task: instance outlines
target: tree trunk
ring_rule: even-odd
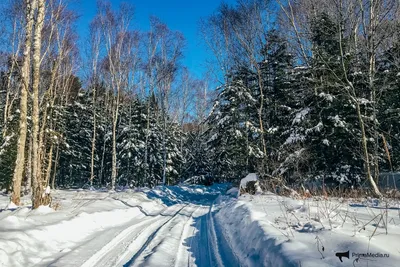
[[[106,142],[106,138],[104,135],[103,145],[102,154],[100,170],[99,177],[99,182],[101,186],[103,183],[103,176],[104,166],[105,156]]]
[[[141,186],[145,186],[148,180],[149,172],[148,153],[149,131],[150,133],[150,101],[148,101],[147,110],[147,118],[146,127],[145,144],[144,163],[144,172],[145,170],[143,181],[144,179],[143,185]]]
[[[357,94],[354,86],[347,76],[347,70],[344,59],[345,57],[343,46],[343,36],[342,25],[341,20],[338,25],[339,35],[339,42],[341,62],[342,68],[346,83],[350,89],[348,92],[349,97],[354,103],[356,107],[356,112],[360,127],[361,133],[362,152],[364,157],[365,170],[366,174],[366,178],[369,182],[373,190],[376,197],[381,197],[382,195],[371,174],[370,159],[369,154],[366,134],[364,121],[362,117],[360,104],[357,98]]]
[[[57,169],[57,167],[59,159],[59,145],[57,145],[55,160],[54,168],[53,173],[52,181],[51,184],[51,188],[54,189],[55,189],[55,184]]]
[[[268,171],[268,167],[266,163],[267,155],[267,150],[266,146],[264,128],[263,121],[263,117],[264,97],[264,91],[263,93],[264,88],[264,84],[262,80],[261,70],[259,68],[257,69],[258,75],[258,79],[260,94],[260,99],[259,114],[260,134],[262,147],[264,156],[262,162],[263,162],[261,170],[261,175],[264,175],[266,171],[264,167],[267,167],[267,173]]]
[[[167,132],[166,125],[166,114],[165,107],[163,107],[163,112],[162,110],[163,116],[163,138],[162,142],[163,150],[163,174],[162,172],[163,185],[166,185],[166,164],[167,159],[166,142],[166,130]],[[164,104],[163,106],[165,106]]]
[[[377,24],[377,20],[375,10],[376,1],[372,0],[370,2],[369,22],[368,37],[367,42],[368,40],[369,56],[369,71],[368,75],[369,81],[369,87],[371,95],[371,100],[373,107],[373,118],[372,127],[373,137],[375,141],[373,151],[373,158],[374,174],[373,176],[377,184],[378,183],[379,173],[379,157],[378,153],[379,147],[379,138],[377,120],[377,102],[375,82],[376,64],[376,44],[375,37]]]
[[[357,114],[360,125],[362,136],[362,140],[363,152],[365,160],[365,167],[367,178],[367,179],[370,183],[374,192],[375,196],[380,197],[382,196],[371,174],[370,164],[369,155],[368,151],[366,134],[365,130],[365,126],[363,121],[359,103],[357,102],[356,104]]]
[[[45,179],[44,184],[49,185],[50,181],[51,172],[52,166],[53,150],[54,145],[52,144],[51,144],[49,153],[48,154],[48,164],[47,166]]]
[[[92,41],[94,42],[93,53],[94,51],[94,56],[92,64],[93,71],[92,98],[92,105],[93,127],[91,154],[91,169],[90,184],[91,188],[93,185],[93,181],[95,177],[94,171],[95,161],[96,139],[96,130],[97,126],[96,113],[96,109],[97,85],[97,69],[99,50],[99,45],[100,41],[99,36],[100,35],[96,34]]]
[[[23,55],[21,71],[20,105],[19,134],[18,142],[17,147],[17,155],[13,177],[13,191],[11,196],[11,200],[15,205],[20,205],[21,186],[24,167],[25,161],[25,150],[27,131],[27,109],[28,91],[30,76],[30,54],[32,42],[32,31],[34,16],[36,5],[36,0],[32,0],[30,1],[26,1],[26,14],[25,37],[25,45]]]
[[[120,90],[118,87],[117,92],[116,106],[113,112],[113,124],[112,151],[112,163],[111,190],[115,190],[116,181],[117,177],[117,158],[116,139],[117,125],[119,109],[119,104]]]
[[[92,112],[93,120],[93,132],[91,146],[91,169],[90,184],[91,188],[93,185],[94,175],[94,171],[95,159],[94,161],[95,156],[96,136],[96,88],[94,88],[98,85],[93,85],[92,94],[93,94],[92,98],[93,108]]]
[[[44,97],[44,109],[41,122],[40,129],[38,137],[38,163],[37,169],[41,178],[42,170],[42,163],[45,159],[46,148],[45,135],[47,128],[47,123],[48,119],[51,115],[52,110],[48,111],[50,109],[54,106],[54,103],[56,98],[56,94],[54,93],[56,84],[56,75],[60,64],[62,59],[62,50],[60,53],[51,71],[51,75],[50,84],[48,87],[47,95],[48,101],[46,104],[46,97]],[[36,97],[39,98],[39,96]],[[50,101],[51,98],[51,103]]]
[[[32,173],[33,177],[32,204],[33,208],[37,208],[41,205],[49,205],[49,200],[44,191],[45,189],[43,184],[40,166],[39,149],[39,124],[40,120],[39,99],[40,71],[41,55],[42,33],[45,11],[45,4],[44,0],[38,0],[38,9],[35,24],[34,43],[33,41],[32,74],[33,77],[32,82],[32,135],[33,143],[32,150],[33,148],[32,161]]]
[[[25,189],[25,193],[27,196],[30,192],[31,194],[32,178],[32,138],[30,138],[29,143],[28,156],[26,168],[25,167],[26,173],[26,180]]]

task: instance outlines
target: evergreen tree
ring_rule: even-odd
[[[252,81],[247,80],[249,72],[243,71],[233,75],[230,82],[219,89],[220,91],[214,105],[213,110],[206,123],[211,127],[207,130],[208,142],[208,150],[211,154],[212,170],[212,174],[217,181],[232,181],[243,177],[246,173],[256,171],[257,159],[264,157],[260,149],[258,139],[260,134],[255,122],[257,117],[256,102],[249,87]]]
[[[61,179],[60,183],[64,186],[76,185],[81,186],[86,184],[90,176],[91,140],[91,115],[90,104],[91,106],[90,97],[85,93],[82,92],[78,94],[76,101],[68,105],[66,112],[67,121],[66,122],[65,142],[66,149],[63,149],[60,156],[60,163],[59,174]]]

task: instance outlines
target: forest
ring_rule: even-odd
[[[116,8],[108,1],[98,1],[96,15],[90,23],[90,33],[83,38],[76,33],[78,14],[70,8],[68,0],[4,0],[0,5],[0,115],[0,188],[10,192],[12,202],[19,206],[21,195],[32,193],[33,208],[49,202],[49,188],[84,187],[88,188],[151,187],[161,184],[172,185],[188,179],[218,182],[235,182],[250,173],[257,173],[266,188],[312,184],[324,187],[368,187],[374,196],[381,196],[388,184],[395,186],[395,182],[382,179],[382,173],[394,173],[400,169],[400,15],[399,2],[395,0],[237,0],[235,4],[222,3],[214,13],[200,20],[198,30],[213,59],[205,61],[209,71],[202,77],[195,76],[182,62],[185,52],[185,38],[179,31],[170,28],[157,17],[150,17],[150,30],[144,31],[134,28],[135,9],[131,3],[124,3]]]

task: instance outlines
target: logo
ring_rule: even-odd
[[[346,251],[348,252],[339,252],[335,254],[336,258],[337,256],[341,262],[343,262],[342,258],[344,257],[349,259],[350,251]]]
[[[377,253],[372,253],[370,252],[366,253],[362,253],[352,252],[351,255],[351,257],[356,258],[355,260],[357,263],[360,259],[373,258],[389,258],[389,254],[385,253],[375,252]],[[334,255],[341,261],[339,262],[343,262],[343,258],[351,259],[350,258],[350,251],[346,251],[348,252],[338,252]]]

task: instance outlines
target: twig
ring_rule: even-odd
[[[325,249],[322,243],[322,242],[318,236],[317,235],[315,239],[317,240],[316,244],[317,242],[317,248],[322,257],[322,259],[324,259],[324,255],[323,254],[320,250],[319,245],[320,242],[322,246],[322,251],[326,250]]]
[[[377,215],[367,223],[362,226],[359,230],[358,232],[361,232],[361,230],[365,230],[365,228],[368,224],[374,220],[379,216],[383,216],[380,214]]]
[[[383,215],[381,215],[381,217],[379,221],[378,222],[378,223],[375,228],[372,234],[369,239],[370,240],[371,240],[373,236],[374,236],[376,231],[378,227],[380,222],[381,222],[382,219],[383,221]]]

